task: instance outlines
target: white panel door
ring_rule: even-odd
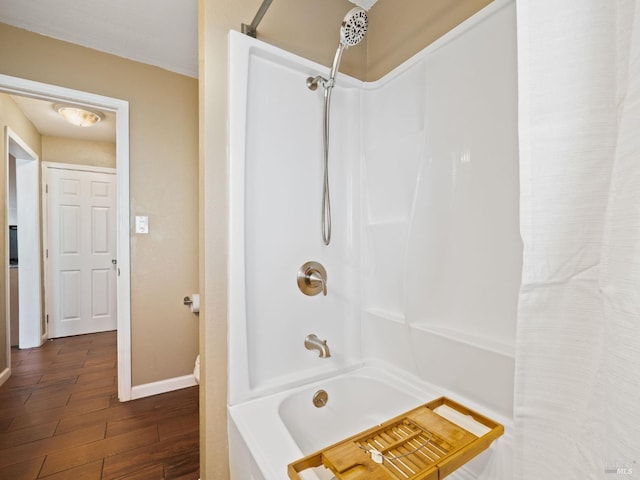
[[[54,338],[117,329],[116,304],[116,175],[111,173],[53,168],[49,168],[47,189],[48,221],[48,250],[47,313],[49,317],[49,337]]]

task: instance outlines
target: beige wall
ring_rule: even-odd
[[[367,38],[367,81],[377,80],[414,55],[431,43],[491,2],[493,0],[378,0],[370,11]]]
[[[6,202],[7,194],[6,189],[8,169],[6,154],[5,135],[5,127],[8,127],[18,136],[37,154],[41,155],[41,137],[33,125],[24,115],[10,96],[4,93],[0,93],[0,153],[2,165],[0,169],[0,225],[2,229],[0,236],[0,373],[8,367],[6,360],[7,355],[6,328],[6,306],[6,277],[8,265],[5,263],[8,256],[6,240],[6,227],[7,223],[6,212]]]
[[[0,49],[0,71],[4,74],[122,99],[130,103],[130,211],[133,224],[134,215],[149,215],[150,231],[149,235],[135,235],[131,229],[131,267],[132,381],[135,386],[191,373],[197,351],[198,320],[182,303],[182,297],[198,290],[197,186],[198,166],[198,80],[157,68],[52,39],[0,24],[0,44],[13,47]]]
[[[258,39],[317,62],[330,68],[340,39],[340,25],[346,14],[354,5],[344,0],[305,1],[279,0],[273,2],[258,28]],[[364,79],[366,74],[367,44],[363,42],[345,51],[341,60],[340,71],[357,78]],[[255,1],[239,2],[247,7],[243,8],[239,6],[235,8],[239,15],[229,28],[240,30],[238,22],[249,24],[252,20],[260,3]]]
[[[102,142],[47,136],[42,136],[42,161],[50,162],[113,168],[116,168],[116,145],[112,142]]]

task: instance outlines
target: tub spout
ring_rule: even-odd
[[[329,348],[326,340],[321,340],[314,334],[309,334],[305,339],[304,345],[306,349],[311,350],[317,350],[320,358],[327,358],[331,356]]]

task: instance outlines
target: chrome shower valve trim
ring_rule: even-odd
[[[314,296],[322,292],[325,297],[327,294],[327,274],[325,269],[319,262],[310,261],[301,266],[297,273],[297,283],[301,292],[309,296]]]

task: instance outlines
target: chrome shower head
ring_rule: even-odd
[[[366,12],[363,8],[355,7],[349,11],[341,23],[340,36],[340,43],[346,47],[357,45],[364,37],[367,31],[368,21]]]
[[[336,73],[337,73],[343,51],[348,47],[357,45],[364,37],[367,31],[368,22],[366,11],[360,7],[355,7],[349,11],[341,23],[340,36],[340,42],[338,46],[330,73],[330,77],[326,85],[328,88],[332,88]]]
[[[343,51],[349,47],[354,46],[361,42],[367,31],[368,23],[366,11],[360,7],[355,7],[348,12],[341,23],[340,34],[340,40],[333,62],[330,72],[329,79],[326,79],[321,76],[307,77],[307,87],[311,90],[316,90],[319,83],[325,88],[325,92],[329,92],[333,88],[335,77],[339,67]]]

